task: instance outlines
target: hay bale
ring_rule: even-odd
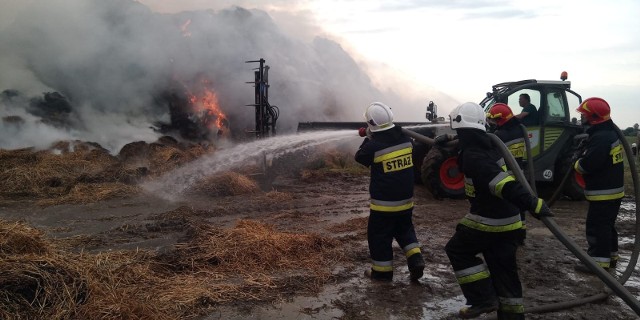
[[[51,248],[49,244],[43,240],[44,233],[37,229],[32,228],[21,222],[11,222],[3,220],[0,220],[0,257],[3,256],[23,254],[45,254],[50,252]]]
[[[124,162],[129,162],[137,160],[142,160],[142,159],[146,160],[149,155],[150,148],[148,144],[144,141],[139,141],[133,142],[127,144],[122,147],[118,154],[119,159]]]
[[[214,267],[220,272],[250,273],[260,270],[264,272],[271,272],[286,269],[301,269],[321,277],[327,277],[330,271],[325,267],[332,264],[331,260],[337,261],[344,257],[338,251],[338,244],[335,240],[326,238],[316,234],[299,234],[279,232],[272,226],[249,220],[240,220],[234,228],[229,230],[218,229],[207,224],[195,226],[189,242],[176,245],[172,257],[168,263],[178,270],[199,270]]]
[[[91,203],[118,198],[126,198],[140,193],[141,189],[138,187],[116,182],[112,182],[108,183],[81,183],[74,185],[68,193],[60,197],[51,199],[43,199],[36,202],[41,206],[47,206],[58,205],[68,203],[80,204]]]
[[[212,196],[229,196],[254,193],[260,191],[260,189],[257,182],[244,175],[233,172],[227,172],[219,175],[211,176],[205,178],[201,180],[193,186],[188,189],[186,193]]]
[[[155,142],[168,146],[172,146],[177,147],[179,143],[178,142],[176,139],[170,136],[166,136],[166,135],[161,137]]]
[[[187,242],[176,245],[175,249],[159,256],[154,252],[142,250],[122,251],[110,251],[94,254],[65,252],[43,239],[42,233],[21,223],[9,223],[0,220],[0,240],[4,241],[0,253],[0,319],[181,319],[202,316],[221,303],[237,301],[272,301],[293,291],[306,290],[318,291],[321,285],[329,279],[331,267],[345,256],[337,241],[312,234],[298,234],[278,232],[271,226],[248,220],[241,221],[232,229],[220,229],[207,224],[193,225]],[[37,245],[18,245],[30,239]]]
[[[28,319],[54,319],[73,318],[77,305],[83,303],[88,296],[88,292],[86,282],[78,270],[80,270],[73,259],[68,259],[58,253],[51,244],[43,239],[43,233],[22,223],[0,220],[0,276],[0,319],[7,319],[23,318]]]
[[[19,166],[9,170],[0,173],[0,196],[9,198],[22,197],[28,197],[39,198],[51,196],[57,196],[64,193],[64,186],[69,182],[68,177],[51,167],[45,167],[37,165],[32,167],[26,166]]]
[[[31,165],[36,162],[37,162],[37,158],[33,148],[22,148],[24,149],[6,150],[0,149],[0,173],[1,173],[7,170],[15,168],[19,166]]]

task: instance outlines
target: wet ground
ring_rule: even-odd
[[[186,207],[208,223],[230,228],[238,219],[252,219],[275,225],[280,231],[313,232],[340,239],[353,257],[352,262],[333,268],[334,280],[316,294],[293,292],[285,299],[274,302],[252,303],[237,301],[220,305],[204,319],[453,319],[464,301],[443,248],[453,233],[456,223],[467,212],[467,202],[462,200],[434,200],[422,186],[416,186],[414,223],[427,263],[424,277],[417,283],[410,283],[400,248],[396,248],[394,280],[390,283],[376,283],[362,277],[362,273],[369,265],[366,237],[366,219],[368,212],[368,176],[337,173],[305,181],[291,177],[277,177],[267,188],[290,195],[286,201],[265,201],[265,193],[213,198],[194,198],[171,202],[148,195],[85,205],[65,205],[43,208],[24,202],[0,206],[0,219],[22,220],[46,232],[48,236],[66,241],[75,250],[101,251],[105,250],[142,248],[162,251],[178,241],[185,231],[179,223],[164,224],[157,216]],[[530,218],[528,224],[529,230],[525,246],[519,250],[518,256],[526,308],[574,300],[603,292],[603,284],[594,276],[575,272],[573,267],[577,260],[551,233],[541,222]],[[528,314],[527,319],[638,319],[635,313],[619,298],[611,297],[601,301],[546,313]],[[584,232],[585,202],[559,201],[553,208],[557,223],[580,245],[585,246]],[[620,274],[633,248],[635,228],[635,204],[626,198],[618,223],[621,240],[621,254],[624,264],[618,268]],[[640,297],[640,281],[637,270],[625,285],[636,297]],[[350,228],[335,228],[349,224]],[[488,315],[483,319],[491,319],[495,315]]]

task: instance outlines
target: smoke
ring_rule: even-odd
[[[234,136],[242,138],[244,131],[254,126],[254,109],[245,105],[253,103],[253,86],[245,82],[253,81],[253,70],[257,65],[244,62],[264,58],[269,66],[270,104],[279,106],[278,132],[293,132],[300,121],[359,121],[365,107],[372,101],[381,100],[400,109],[415,110],[413,121],[422,119],[427,100],[413,100],[389,89],[378,89],[364,69],[335,41],[318,36],[308,41],[291,31],[283,30],[266,11],[230,7],[222,10],[205,10],[174,13],[155,13],[141,3],[129,0],[50,0],[46,1],[9,2],[0,25],[0,111],[0,148],[45,147],[56,140],[75,139],[96,142],[115,153],[127,142],[155,140],[159,134],[152,129],[153,124],[168,119],[169,108],[162,96],[169,92],[190,90],[199,79],[207,79],[229,121]],[[300,18],[289,17],[288,25]],[[279,13],[277,18],[286,19],[286,14]],[[306,24],[304,32],[311,33]]]

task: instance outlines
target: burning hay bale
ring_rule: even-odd
[[[317,291],[331,276],[330,270],[338,262],[346,259],[338,241],[313,234],[296,234],[276,231],[273,227],[252,221],[242,220],[233,229],[220,229],[207,224],[193,225],[188,239],[163,255],[144,250],[126,251],[111,251],[95,254],[66,252],[45,241],[41,232],[20,223],[11,223],[0,220],[0,314],[1,319],[188,319],[203,315],[219,304],[234,301],[272,301],[299,291]]]
[[[188,190],[187,193],[211,196],[229,196],[253,193],[259,191],[260,189],[257,182],[241,174],[233,172],[227,172],[222,174],[208,177],[201,180]]]

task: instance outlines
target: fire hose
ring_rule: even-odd
[[[635,268],[640,250],[640,222],[637,218],[638,203],[640,198],[640,190],[638,187],[638,176],[635,164],[635,160],[628,160],[634,185],[634,190],[636,205],[636,230],[634,248],[626,269],[622,276],[617,280],[602,268],[583,250],[570,238],[563,232],[552,217],[541,217],[541,220],[554,235],[559,240],[583,263],[601,279],[605,285],[620,297],[636,314],[640,315],[640,303],[623,285],[628,279]],[[581,299],[527,308],[527,313],[535,313],[548,312],[572,307],[604,299],[610,294],[605,292]],[[505,159],[507,165],[514,173],[516,177],[531,194],[536,195],[511,154],[502,141],[495,135],[489,134],[493,144],[498,148]],[[403,128],[403,133],[419,141],[429,145],[434,145],[434,139],[423,136],[417,133]],[[628,143],[617,126],[615,128],[618,136],[623,143],[626,155],[632,154]],[[565,175],[565,178],[558,188],[562,189],[567,180]],[[452,141],[447,143],[447,146],[452,146],[456,143]],[[529,157],[531,151],[527,149]],[[567,174],[571,173],[570,169]]]
[[[529,174],[528,181],[531,187],[534,194],[537,193],[535,183],[535,173],[533,163],[533,159],[530,142],[528,138],[528,132],[524,125],[520,124],[519,126],[521,130],[525,145],[527,164],[527,170]],[[560,187],[559,190],[563,190]]]

